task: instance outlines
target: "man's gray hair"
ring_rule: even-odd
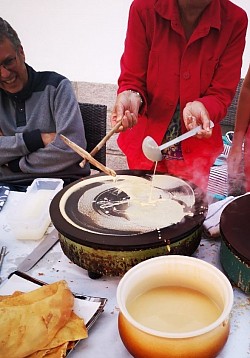
[[[5,38],[9,39],[10,41],[13,45],[16,50],[21,46],[21,42],[16,32],[11,26],[8,22],[0,17],[0,42],[3,42]]]

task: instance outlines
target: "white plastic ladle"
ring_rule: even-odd
[[[202,128],[202,126],[200,125],[189,131],[172,140],[165,143],[159,146],[153,138],[149,136],[145,137],[142,144],[142,149],[145,156],[150,160],[154,162],[161,161],[162,159],[162,150],[167,148],[184,140],[197,134]],[[210,120],[210,128],[214,128],[214,123]]]

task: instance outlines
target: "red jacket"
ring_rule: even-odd
[[[228,0],[212,0],[211,4],[204,11],[197,27],[187,43],[180,20],[177,4],[177,0],[134,0],[130,9],[124,54],[121,59],[121,73],[118,83],[118,93],[130,89],[140,92],[143,97],[145,104],[136,126],[121,133],[118,138],[118,144],[127,157],[130,169],[152,169],[152,162],[145,157],[142,151],[142,142],[146,135],[151,135],[160,145],[175,110],[178,101],[180,99],[181,113],[187,102],[197,100],[204,104],[215,124],[211,138],[202,140],[195,137],[186,140],[182,142],[183,157],[189,161],[202,156],[210,157],[212,163],[223,149],[222,138],[219,122],[224,118],[234,95],[240,76],[247,24],[247,15],[243,10]],[[186,131],[182,120],[182,132]]]

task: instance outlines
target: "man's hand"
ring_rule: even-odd
[[[45,147],[46,146],[49,144],[55,139],[56,133],[41,133],[41,137]]]

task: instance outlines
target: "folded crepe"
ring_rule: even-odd
[[[33,291],[26,293],[16,293],[11,296],[5,296],[3,300],[0,300],[0,331],[1,333],[0,346],[1,357],[21,358],[25,357],[34,358],[47,357],[54,358],[65,357],[69,342],[88,337],[84,321],[73,313],[74,297],[68,287],[67,282],[63,280],[49,285],[45,285]]]
[[[61,358],[66,356],[67,350],[71,349],[75,346],[75,342],[88,336],[86,327],[82,319],[77,316],[74,312],[72,312],[69,320],[64,327],[59,330],[50,343],[48,343],[44,349],[36,352],[28,356],[27,358],[41,358],[45,357],[52,358]]]
[[[48,349],[36,352],[31,355],[25,358],[63,358],[67,355],[66,354],[68,349],[68,342],[67,342],[62,345],[51,349]]]

